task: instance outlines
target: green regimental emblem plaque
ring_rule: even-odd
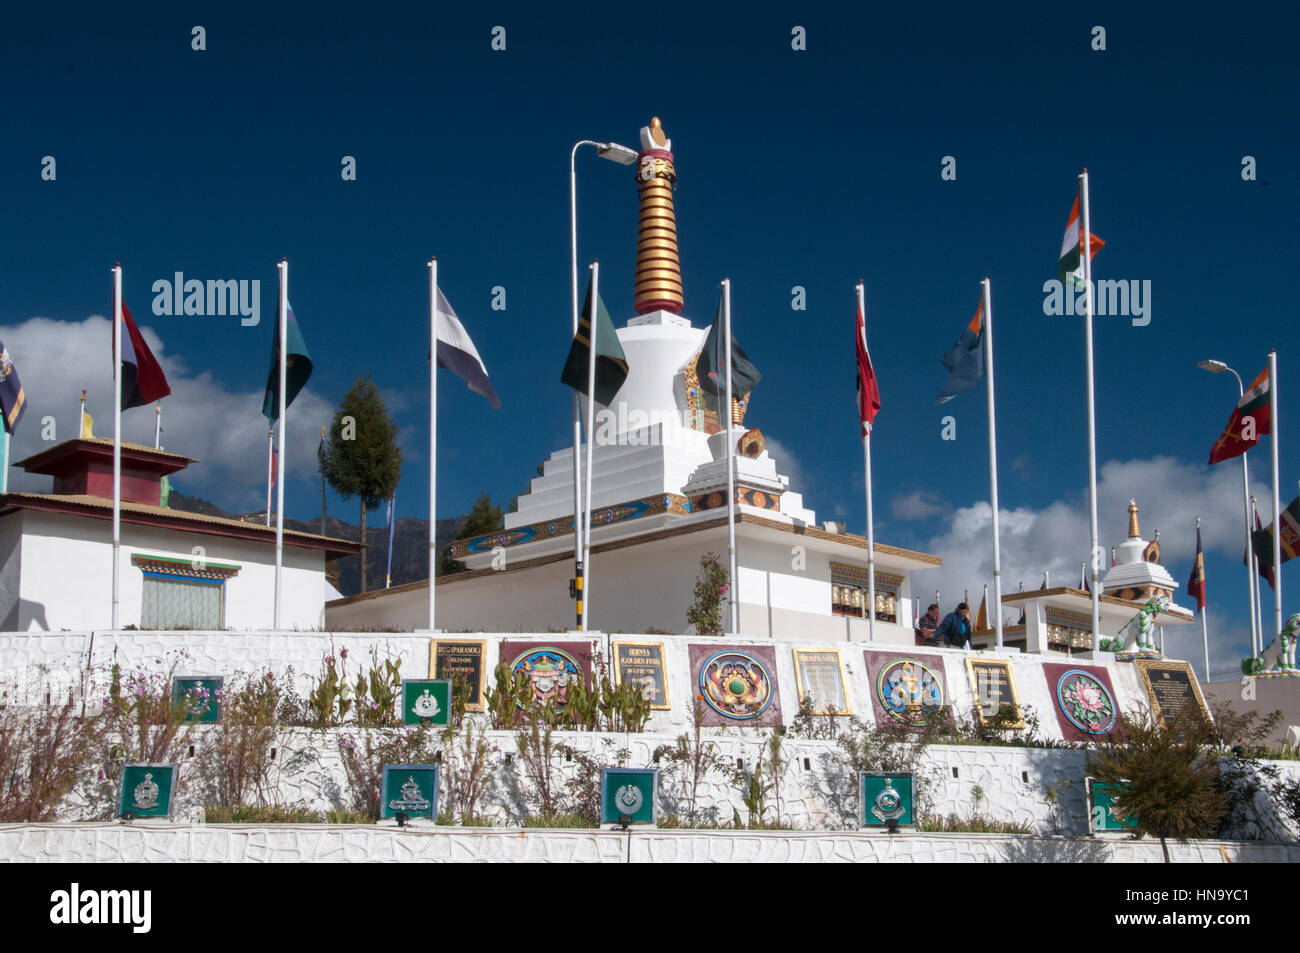
[[[914,778],[912,772],[861,772],[859,776],[859,786],[862,810],[862,823],[864,827],[915,826],[914,807]]]
[[[173,676],[171,684],[171,699],[175,706],[187,701],[191,706],[186,720],[191,723],[216,723],[220,721],[224,676]]]
[[[435,764],[401,765],[389,765],[382,767],[381,804],[381,818],[394,818],[400,813],[412,818],[436,819],[439,788],[439,766]]]
[[[1130,832],[1138,826],[1137,818],[1117,811],[1114,799],[1121,793],[1121,789],[1114,785],[1085,778],[1089,815],[1089,827],[1093,833],[1116,832]]]
[[[128,763],[123,766],[119,786],[118,815],[139,818],[170,819],[173,813],[179,765],[175,763]]]
[[[601,822],[615,824],[636,824],[655,825],[658,817],[658,769],[603,768],[601,783]]]
[[[449,724],[451,705],[451,679],[403,679],[401,701],[404,724],[426,724],[438,726],[445,726]]]

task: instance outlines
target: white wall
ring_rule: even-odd
[[[9,515],[0,524],[10,534],[14,525],[21,525],[19,589],[17,607],[6,582],[0,586],[0,615],[9,630],[83,630],[111,627],[112,561],[112,521],[25,510]],[[226,581],[225,626],[232,629],[269,628],[273,623],[275,544],[121,523],[119,625],[140,625],[144,575],[131,561],[133,553],[191,559],[197,545],[209,562],[239,565],[240,573]],[[287,628],[320,628],[324,602],[324,551],[285,545],[283,555],[281,625]],[[3,578],[9,578],[10,570],[6,562]]]

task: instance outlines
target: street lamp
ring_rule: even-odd
[[[1255,598],[1255,575],[1256,571],[1252,537],[1253,527],[1250,500],[1248,466],[1246,452],[1241,453],[1243,483],[1243,502],[1246,527],[1248,582],[1248,600],[1250,608],[1252,649],[1252,656],[1258,656],[1262,649],[1262,620],[1257,609]],[[1240,375],[1224,362],[1211,359],[1198,362],[1197,367],[1217,375],[1226,372],[1230,372],[1237,381],[1239,388],[1239,400],[1244,394],[1244,386]]]
[[[639,153],[621,144],[581,139],[572,147],[570,159],[570,220],[572,331],[575,338],[579,328],[578,283],[577,272],[576,163],[577,150],[583,146],[594,147],[598,156],[623,165],[631,165],[637,161]],[[579,455],[581,440],[581,407],[576,389],[573,395],[573,425],[574,519],[575,573],[579,565],[583,566],[584,576],[587,568],[584,564],[584,543],[580,520],[582,495]],[[582,601],[582,613],[578,623],[585,632],[588,607],[587,590],[584,579],[583,589],[576,594]],[[594,347],[594,340],[589,346]]]

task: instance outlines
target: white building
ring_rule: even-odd
[[[274,609],[275,527],[161,507],[161,479],[194,461],[181,455],[134,444],[122,444],[122,493],[119,561],[121,626],[152,629],[271,629]],[[72,439],[15,464],[54,478],[53,493],[8,493],[0,497],[0,631],[104,630],[111,626],[112,572],[112,440]],[[286,530],[284,534],[281,623],[284,628],[316,629],[322,625],[324,600],[332,593],[325,580],[325,560],[359,552],[358,543]]]

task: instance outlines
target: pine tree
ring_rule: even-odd
[[[360,503],[360,529],[362,548],[360,554],[360,592],[367,592],[366,512],[377,508],[392,496],[400,479],[402,452],[396,442],[397,430],[372,378],[360,375],[343,398],[330,429],[326,453],[322,455],[321,465],[328,483],[346,501],[358,496]]]
[[[470,512],[464,516],[458,534],[460,538],[470,538],[497,531],[502,527],[502,511],[500,506],[492,504],[489,495],[483,491],[476,500]],[[446,575],[465,571],[466,567],[450,555],[449,548],[445,548],[439,555],[436,575]]]

